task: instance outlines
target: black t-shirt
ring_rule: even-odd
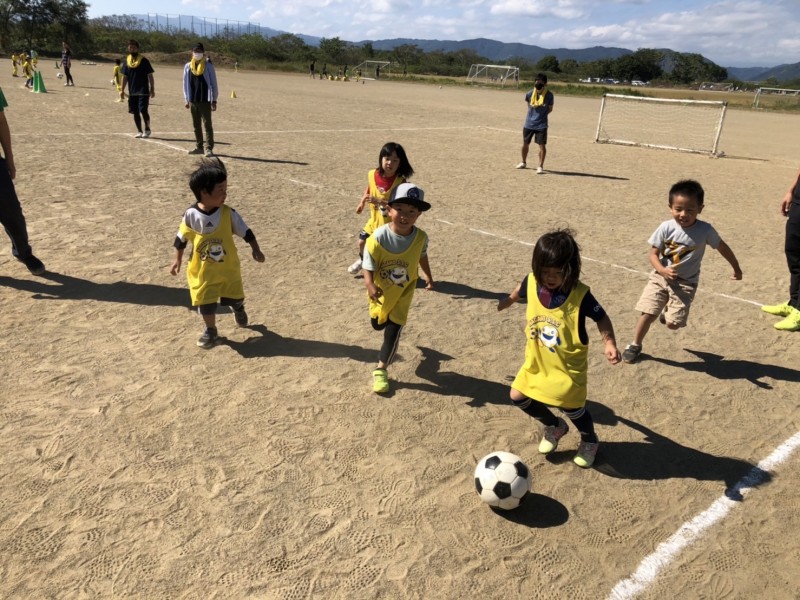
[[[128,79],[128,95],[132,96],[137,95],[150,95],[149,80],[149,75],[155,72],[147,58],[142,57],[139,65],[135,68],[131,68],[127,63],[127,58],[123,63],[122,72]]]
[[[194,103],[209,103],[208,85],[203,75],[197,76],[190,72],[189,76],[190,96],[189,102]]]

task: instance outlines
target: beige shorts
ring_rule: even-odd
[[[654,271],[649,275],[649,279],[635,308],[642,313],[658,316],[666,307],[665,316],[667,322],[680,327],[685,327],[687,323],[690,307],[697,289],[696,284],[691,284],[684,281],[669,282],[661,275]]]

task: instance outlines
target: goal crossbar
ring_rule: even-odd
[[[391,63],[390,61],[372,60],[365,60],[353,68],[352,73],[357,73],[358,69],[362,69],[362,79],[372,79],[374,78],[367,75],[374,73],[377,68],[379,72],[385,70]]]
[[[725,101],[667,99],[613,94],[605,94],[602,99],[595,142],[668,149],[719,156],[719,143],[727,105]]]
[[[472,64],[467,77],[467,82],[481,81],[485,83],[494,83],[503,86],[509,79],[518,84],[519,80],[519,67],[508,65]]]

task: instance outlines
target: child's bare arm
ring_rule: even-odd
[[[674,281],[677,277],[677,271],[671,267],[664,267],[660,261],[660,253],[659,249],[655,247],[651,247],[648,257],[650,263],[656,271],[669,281]]]
[[[613,326],[610,319],[607,314],[596,324],[604,342],[604,353],[608,361],[612,364],[616,364],[620,362],[621,356],[616,344],[616,341]]]
[[[375,285],[373,276],[373,272],[364,268],[363,273],[365,286],[368,292],[369,297],[373,300],[378,301],[383,294],[383,290],[379,287]]]
[[[420,257],[419,265],[423,272],[425,276],[426,284],[425,289],[428,290],[434,289],[433,288],[434,283],[430,268],[428,256],[426,255]]]
[[[729,263],[733,269],[733,274],[730,279],[738,280],[742,280],[742,272],[738,261],[730,247],[723,241],[720,241],[718,248],[717,248],[720,253]]]
[[[360,214],[365,208],[367,203],[370,199],[369,186],[367,186],[358,205],[356,210],[356,214]]]
[[[498,301],[497,310],[501,311],[511,306],[520,300],[519,292],[521,288],[521,282],[512,292],[509,296]]]
[[[184,249],[177,247],[175,257],[171,266],[170,271],[171,275],[176,275],[179,271],[181,266]]]

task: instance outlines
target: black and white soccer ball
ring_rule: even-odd
[[[59,79],[63,78],[63,74],[60,72],[58,73],[57,74],[57,78]]]
[[[519,457],[511,453],[503,451],[495,451],[482,458],[477,464],[474,475],[476,489],[481,499],[491,506],[505,510],[511,510],[518,507],[527,497],[531,489],[531,478],[529,469]]]

